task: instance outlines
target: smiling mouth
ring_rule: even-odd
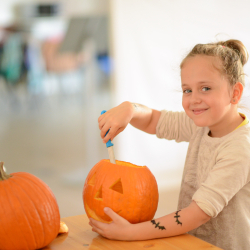
[[[201,109],[197,110],[192,110],[195,115],[198,115],[203,113],[208,109]]]

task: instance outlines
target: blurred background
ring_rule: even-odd
[[[4,162],[8,173],[23,171],[34,174],[49,185],[57,199],[62,217],[72,216],[85,213],[82,200],[82,191],[85,179],[91,168],[102,159],[108,158],[108,152],[101,139],[97,121],[102,109],[108,110],[126,100],[143,104],[156,109],[182,110],[179,65],[181,61],[193,46],[198,43],[205,43],[234,38],[242,41],[250,50],[250,17],[248,11],[250,4],[248,0],[240,0],[236,2],[232,0],[189,1],[181,0],[172,1],[168,0],[53,0],[1,0],[0,5],[0,158]],[[126,130],[114,139],[115,155],[117,159],[140,165],[147,165],[155,176],[158,183],[160,195],[159,206],[156,216],[161,216],[176,210],[180,185],[188,143],[177,143],[173,141],[159,140],[154,136],[143,133],[129,125]],[[246,81],[247,85],[242,104],[249,109],[249,80],[247,76]],[[249,62],[245,67],[245,73],[249,75]],[[242,111],[249,115],[248,110]]]

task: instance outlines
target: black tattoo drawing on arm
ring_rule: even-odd
[[[180,214],[179,216],[178,214],[181,210],[177,211],[176,212],[174,218],[176,218],[177,226],[179,223],[182,227],[182,222],[179,221]]]
[[[154,227],[157,228],[157,227],[161,230],[165,230],[167,229],[163,226],[159,226],[160,223],[159,222],[157,223],[156,224],[155,220],[151,220],[151,223],[156,226]]]

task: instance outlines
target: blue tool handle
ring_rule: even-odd
[[[106,144],[106,146],[107,148],[113,146],[113,144],[110,139]],[[106,111],[107,110],[103,110],[101,113],[101,115],[105,113]],[[105,137],[108,133],[110,129],[109,129],[105,135]]]

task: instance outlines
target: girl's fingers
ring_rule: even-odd
[[[118,129],[113,136],[112,135],[111,141],[120,133],[126,128],[123,127],[122,129],[122,127]]]
[[[123,225],[127,224],[131,224],[128,221],[116,213],[110,208],[109,207],[105,207],[104,210],[105,213],[111,218],[113,222],[111,223],[114,223],[118,225],[124,224]]]
[[[98,120],[99,127],[100,131],[105,124],[105,119],[101,119],[101,120],[98,119]]]
[[[99,123],[99,129],[102,130],[103,124],[101,123]]]
[[[94,227],[93,226],[92,231],[97,233],[101,235],[103,235],[104,234],[102,230]]]
[[[109,139],[110,140],[112,141],[116,135],[123,131],[125,128],[127,124],[125,120],[124,122],[124,115],[121,115],[119,110],[119,113],[116,107],[115,109],[111,109],[111,111],[107,111],[107,112],[103,114],[98,118],[99,128],[102,131],[100,132],[101,138],[102,138],[104,143],[107,143]],[[109,129],[109,132],[106,136],[106,134]]]
[[[101,132],[101,138],[104,139],[107,135],[108,137],[109,132],[106,136],[107,131],[111,128],[110,127],[108,124],[106,124],[102,127]]]
[[[98,221],[91,218],[89,219],[90,221],[90,225],[95,228],[102,230],[104,227],[105,229],[106,224]]]
[[[105,213],[111,218],[114,223],[118,222],[122,217],[120,216],[111,209],[112,208],[105,207],[104,210]]]
[[[104,235],[104,232],[106,224],[101,222],[99,222],[91,218],[89,220],[89,224],[92,228],[92,232],[93,231],[101,235]]]
[[[100,115],[98,119],[98,122],[99,124],[104,117],[104,114]]]
[[[103,136],[101,135],[102,138],[104,143],[107,143],[110,138],[111,140],[111,134],[107,133],[109,134]]]
[[[103,142],[107,142],[110,138],[111,141],[115,136],[115,132],[116,134],[117,129],[116,127],[112,127],[107,129],[108,128],[104,126],[101,133],[101,136],[103,140]],[[108,129],[109,131],[107,134]]]

